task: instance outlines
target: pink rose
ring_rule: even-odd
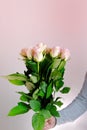
[[[45,45],[47,44],[40,43],[38,44],[33,48],[39,51],[40,52],[41,52],[45,51],[47,46]]]
[[[60,55],[61,49],[59,46],[55,46],[57,47],[53,47],[50,51],[50,54],[52,57],[56,57]]]
[[[23,48],[20,53],[20,55],[26,57],[27,55],[27,51],[28,49],[27,48]]]
[[[66,60],[66,61],[70,59],[70,51],[67,49],[62,49],[61,54],[61,58]]]
[[[46,48],[46,54],[50,54],[51,48]]]
[[[29,59],[32,59],[32,49],[27,49],[27,53],[26,51],[27,55],[28,60]]]

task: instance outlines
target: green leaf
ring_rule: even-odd
[[[42,99],[45,95],[45,94],[41,89],[38,94],[38,96],[42,97]]]
[[[57,101],[63,97],[58,97],[54,100]]]
[[[55,83],[55,88],[57,92],[64,84],[65,83],[61,80],[57,80]]]
[[[64,87],[60,92],[64,94],[68,93],[70,90],[70,88],[68,87]]]
[[[44,81],[43,80],[40,84],[40,87],[44,93],[46,93],[47,83]]]
[[[50,67],[52,63],[52,57],[49,57],[51,56],[47,54],[44,59],[40,64],[40,72],[42,76],[43,77],[47,80],[48,79],[50,74],[50,69],[53,67]]]
[[[54,69],[58,67],[60,63],[61,59],[54,59],[53,63],[52,64],[52,69]]]
[[[29,102],[29,98],[27,96],[23,95],[20,97],[21,102],[22,101],[24,101]]]
[[[38,69],[37,64],[37,63],[33,61],[31,61],[27,59],[26,61],[26,65],[27,69],[33,72],[37,73],[38,71],[37,67]]]
[[[50,80],[50,76],[52,69],[52,63],[49,63],[51,64],[47,67],[46,78],[47,81]]]
[[[13,73],[15,74],[11,74],[6,76],[3,76],[9,80],[17,80],[22,81],[26,81],[27,77],[23,74],[17,73]]]
[[[57,101],[53,104],[55,104],[59,107],[60,107],[64,104],[60,101]]]
[[[50,109],[51,114],[56,117],[60,117],[59,112],[57,110],[55,106],[51,106],[53,107]]]
[[[38,81],[38,77],[34,75],[30,75],[30,79],[33,83],[37,83]]]
[[[28,102],[29,104],[29,101],[33,98],[27,94],[21,94],[20,99],[20,100],[24,102]]]
[[[53,115],[55,117],[59,117],[60,116],[58,111],[57,110],[56,106],[54,106],[54,105],[49,103],[46,107],[46,109],[50,111],[51,115]]]
[[[65,66],[66,65],[66,61],[64,60],[62,60],[58,68],[58,70],[62,70]]]
[[[35,112],[40,110],[41,106],[40,102],[36,100],[31,100],[30,102],[30,106]]]
[[[33,98],[29,95],[29,93],[20,92],[16,92],[21,95],[22,98],[22,96],[26,98],[23,98],[29,101],[29,100]]]
[[[35,113],[32,118],[32,125],[34,129],[35,130],[43,130],[45,122],[45,119],[43,115],[39,113]]]
[[[39,89],[37,88],[33,93],[33,99],[35,99],[35,101],[38,97]]]
[[[28,90],[30,91],[34,89],[35,87],[36,86],[32,83],[28,81],[26,81],[25,85]]]
[[[52,62],[52,58],[48,55],[47,54],[42,62],[40,62],[40,71],[42,72],[46,72],[49,66]]]
[[[52,78],[55,82],[55,80],[63,79],[63,76],[61,72],[56,68],[55,70],[54,68],[54,72],[53,70],[51,74],[51,80]]]
[[[15,74],[11,74],[6,76],[3,76],[10,81],[9,82],[15,85],[20,85],[18,86],[23,85],[24,85],[26,80],[27,80],[27,78],[24,74],[14,73]]]
[[[52,116],[49,111],[50,110],[42,109],[40,112],[44,117],[46,119],[50,118]]]
[[[9,80],[9,82],[15,85],[20,86],[25,84],[25,82],[24,81],[16,80]]]
[[[49,98],[51,95],[53,91],[53,87],[51,82],[47,88],[46,98]]]
[[[28,107],[30,106],[22,102],[21,102],[19,103],[18,104],[18,105],[12,108],[8,114],[8,116],[15,116],[21,114],[23,114],[29,111],[30,108]]]

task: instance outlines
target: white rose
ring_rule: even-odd
[[[62,49],[61,54],[61,58],[66,60],[66,61],[70,59],[70,51],[67,49]]]
[[[33,47],[32,53],[33,59],[38,62],[39,62],[43,60],[43,53],[39,51],[41,50],[34,48]]]
[[[50,54],[52,57],[56,57],[60,55],[61,49],[59,46],[55,46],[57,47],[53,47],[50,51]]]

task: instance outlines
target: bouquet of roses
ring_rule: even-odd
[[[58,92],[65,94],[69,92],[70,88],[71,87],[64,87],[64,78],[65,66],[67,61],[70,57],[70,53],[68,49],[63,49],[58,46],[52,48],[48,48],[45,44],[41,43],[39,44],[32,48],[26,48],[21,50],[20,55],[22,56],[22,60],[23,60],[26,66],[26,69],[23,74],[22,74],[18,72],[5,76],[9,81],[11,83],[15,85],[19,85],[20,86],[25,85],[26,89],[27,87],[28,92],[26,93],[22,91],[17,93],[20,94],[20,102],[18,102],[17,106],[13,107],[8,114],[10,116],[14,116],[25,113],[32,109],[35,112],[32,117],[32,125],[34,129],[35,130],[43,130],[45,122],[45,120],[51,117],[51,116],[58,117],[60,116],[58,112],[57,108],[62,106],[63,104],[61,100],[61,97],[56,97],[55,99],[55,93]]]

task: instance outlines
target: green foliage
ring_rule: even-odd
[[[28,90],[31,91],[35,88],[35,86],[32,82],[28,81],[26,81],[25,85]]]
[[[62,70],[65,66],[66,62],[67,61],[63,60],[60,62],[60,64],[58,68],[58,70]]]
[[[43,80],[40,84],[40,87],[38,87],[42,89],[41,90],[45,93],[46,93],[47,85],[48,84],[44,81]]]
[[[38,96],[41,96],[39,97],[44,98],[45,94],[41,89],[38,94]]]
[[[43,58],[41,62],[36,62],[33,58],[29,59],[28,58],[26,55],[24,58],[26,69],[28,70],[24,71],[24,74],[19,73],[9,74],[11,75],[4,76],[9,82],[15,85],[22,86],[20,85],[25,85],[28,91],[28,93],[22,92],[18,92],[20,95],[20,100],[23,102],[19,102],[17,106],[13,107],[10,111],[8,115],[11,116],[15,116],[21,114],[28,112],[31,108],[35,113],[32,118],[32,125],[34,129],[35,130],[43,130],[44,124],[46,119],[50,118],[51,116],[58,117],[60,116],[57,108],[62,106],[63,104],[64,103],[60,100],[61,98],[62,97],[57,97],[55,100],[55,93],[58,92],[64,94],[68,93],[70,90],[70,88],[68,87],[64,87],[64,75],[66,62],[64,58],[63,60],[61,57],[61,54],[56,57],[52,57],[50,53],[47,53],[47,55],[45,51],[43,53]]]
[[[50,83],[47,88],[46,98],[49,98],[52,94],[53,91],[53,87],[52,83]]]
[[[38,97],[38,95],[39,89],[37,88],[33,93],[32,97],[34,97],[32,98],[36,100]]]
[[[11,74],[6,76],[3,76],[10,81],[9,82],[15,85],[20,85],[18,86],[23,85],[24,85],[26,80],[27,80],[27,78],[24,74],[14,73],[15,74]]]
[[[70,91],[70,87],[64,87],[60,92],[64,94],[66,94]]]
[[[32,100],[31,99],[30,104],[31,109],[35,111],[36,112],[40,110],[41,106],[40,102],[36,100]]]
[[[60,101],[56,101],[53,103],[59,107],[60,107],[64,104]]]
[[[63,78],[62,75],[62,73],[57,69],[59,68],[57,68],[53,70],[51,74],[51,78],[55,81],[55,80],[59,80]]]
[[[41,113],[43,115],[45,119],[48,119],[52,116],[49,110],[43,109],[40,111],[40,115]]]
[[[57,92],[62,86],[63,88],[64,82],[62,80],[58,80],[56,81],[55,82],[55,88]]]
[[[45,123],[45,119],[43,115],[39,113],[35,113],[32,118],[32,125],[34,129],[35,130],[43,130],[43,128]]]
[[[14,80],[9,80],[9,82],[15,85],[20,86],[25,84],[25,82],[24,81],[16,80],[18,79]]]
[[[40,63],[39,69],[41,77],[42,77],[47,83],[50,75],[50,74],[52,62],[52,57],[51,56],[47,54],[43,61]]]
[[[32,75],[31,74],[30,79],[33,83],[37,83],[38,81],[38,77],[34,75]]]
[[[53,69],[55,69],[59,67],[61,61],[60,57],[59,59],[53,59],[52,68]]]
[[[50,103],[46,106],[46,109],[50,111],[51,115],[55,117],[59,117],[60,116],[56,106]]]
[[[45,124],[45,120],[51,117],[52,116],[49,111],[50,110],[42,109],[39,113],[35,113],[32,118],[32,125],[34,129],[35,130],[43,130],[44,124]]]
[[[27,78],[24,74],[17,73],[13,73],[15,74],[11,74],[7,76],[3,76],[9,80],[17,80],[22,81],[26,81],[26,77]]]
[[[23,92],[18,92],[21,96],[20,97],[21,102],[22,101],[29,102],[32,98],[33,97],[29,96],[30,95]]]
[[[30,72],[34,72],[37,73],[38,71],[37,67],[38,69],[38,67],[36,62],[31,60],[26,59],[26,62],[25,63],[27,68]]]
[[[8,116],[15,116],[21,114],[23,114],[29,111],[30,108],[29,105],[26,104],[22,102],[19,102],[17,106],[13,107],[8,114]]]

